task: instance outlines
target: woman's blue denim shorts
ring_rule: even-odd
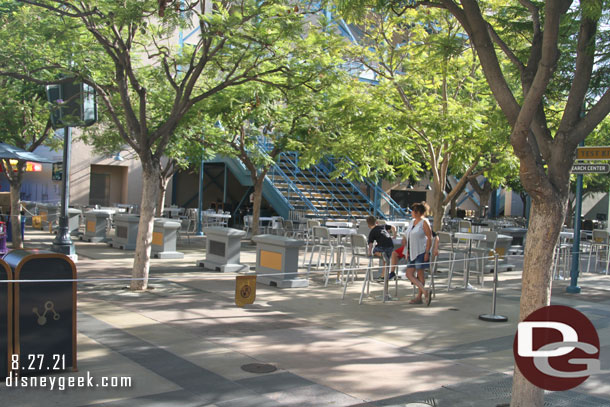
[[[414,260],[408,262],[407,267],[408,268],[422,269],[426,269],[429,268],[429,263],[424,261],[425,253],[421,253],[421,254],[417,256]]]

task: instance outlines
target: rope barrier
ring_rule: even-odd
[[[116,281],[156,281],[189,280],[196,280],[232,278],[239,276],[248,274],[232,273],[223,273],[221,274],[200,275],[194,276],[174,275],[171,277],[154,277],[142,278],[124,277],[61,279],[62,280],[50,279],[24,280],[0,280],[0,283],[26,283],[59,282],[93,282]],[[283,275],[324,275],[332,273],[338,273],[351,271],[388,269],[393,266],[387,265],[335,268],[324,270],[300,271],[280,273]],[[257,273],[256,277],[277,277],[279,273]],[[460,260],[439,261],[432,263],[437,265],[441,263],[464,262],[465,258]],[[493,260],[494,256],[485,256],[483,257],[472,257],[467,260],[476,260],[485,258]],[[405,264],[397,264],[396,267],[405,266]],[[517,256],[523,257],[521,254]],[[168,272],[174,273],[172,270]]]

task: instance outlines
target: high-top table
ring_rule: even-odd
[[[472,241],[475,240],[479,241],[486,240],[486,235],[484,234],[463,232],[454,232],[454,238],[468,240],[468,249],[466,265],[466,269],[464,273],[464,289],[469,291],[477,289],[469,283],[470,265],[470,260],[472,252]]]
[[[330,228],[332,227],[335,228],[351,228],[353,227],[353,223],[352,222],[342,221],[327,221],[324,225]]]

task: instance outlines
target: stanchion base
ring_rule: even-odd
[[[569,285],[571,286],[566,287],[566,292],[569,293],[579,293],[581,292],[581,288],[579,286],[575,286]]]
[[[494,314],[482,314],[478,316],[480,320],[491,322],[507,322],[508,318],[505,316]]]

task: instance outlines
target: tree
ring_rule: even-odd
[[[392,140],[392,144],[404,143],[413,145],[431,177],[432,189],[431,207],[434,218],[433,229],[439,231],[446,208],[456,194],[461,193],[470,178],[486,171],[506,156],[507,141],[502,139],[502,122],[487,89],[473,48],[456,21],[445,11],[437,10],[432,12],[414,11],[397,16],[389,12],[367,13],[358,20],[359,44],[352,46],[350,53],[353,59],[375,74],[383,91],[382,101],[397,111],[397,120],[392,126],[404,129],[402,139]],[[457,185],[447,193],[445,187],[450,173],[460,174]],[[509,131],[504,124],[504,132]]]
[[[585,139],[610,112],[610,90],[608,86],[607,41],[607,27],[608,3],[598,0],[583,0],[576,4],[569,0],[547,1],[543,3],[526,0],[507,2],[464,0],[458,2],[447,0],[403,2],[383,0],[374,4],[378,7],[388,7],[401,15],[414,8],[425,7],[446,9],[457,19],[466,32],[476,51],[488,84],[498,104],[511,126],[510,141],[516,155],[520,161],[520,176],[523,186],[532,199],[528,236],[526,244],[519,317],[521,321],[532,312],[550,303],[553,255],[565,214],[569,191],[570,173],[578,144]],[[515,367],[511,406],[543,406],[544,391],[529,383]],[[369,4],[367,0],[347,1],[341,3],[362,13]]]
[[[264,82],[266,77],[277,72],[290,70],[303,62],[291,60],[292,40],[299,39],[303,31],[304,16],[293,6],[281,0],[257,1],[214,1],[210,11],[210,3],[202,0],[175,2],[175,7],[163,9],[162,17],[157,15],[159,5],[157,1],[120,2],[100,0],[86,2],[54,0],[22,0],[33,7],[22,7],[0,34],[6,38],[20,31],[33,20],[43,18],[45,23],[36,31],[27,31],[31,41],[43,42],[62,50],[61,56],[50,60],[46,55],[18,53],[0,53],[4,61],[0,67],[0,74],[41,83],[58,82],[57,73],[80,78],[94,87],[118,134],[139,157],[143,172],[143,187],[139,226],[133,267],[131,289],[138,290],[147,288],[154,215],[160,191],[161,161],[183,117],[197,104],[227,88],[252,81]],[[197,31],[190,41],[180,46],[176,38],[179,31]],[[154,108],[163,105],[158,101],[166,101],[164,110]]]
[[[44,88],[9,78],[0,78],[0,86],[3,96],[0,102],[0,133],[2,141],[29,151],[33,151],[43,143],[57,145],[49,135],[53,134],[51,127]],[[26,167],[26,161],[20,160],[13,164],[8,160],[1,160],[2,171],[9,181],[10,187],[10,214],[13,249],[23,248],[23,243],[21,235],[21,207],[20,194],[23,177]],[[0,22],[6,17],[0,11]]]
[[[284,84],[280,86],[256,83],[248,83],[219,94],[210,100],[211,108],[204,108],[205,112],[214,113],[208,120],[208,128],[205,133],[204,145],[222,155],[237,157],[249,171],[253,186],[252,235],[257,234],[259,222],[264,180],[272,166],[278,162],[282,152],[295,152],[299,154],[320,148],[319,140],[328,138],[331,118],[325,114],[332,93],[338,91],[340,81],[345,77],[336,69],[341,61],[336,55],[337,39],[333,36],[310,30],[303,42],[293,49],[293,55],[297,58],[307,58],[309,62],[307,66],[303,66],[298,75],[291,73],[282,79],[277,78],[274,82]]]

